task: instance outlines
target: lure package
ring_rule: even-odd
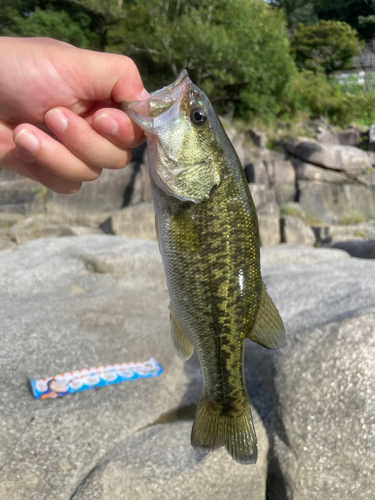
[[[29,380],[32,393],[38,399],[47,399],[60,397],[67,394],[72,394],[89,389],[102,387],[140,378],[156,377],[162,373],[162,368],[153,357],[148,360],[143,362],[123,363],[83,369],[65,373],[37,380]]]

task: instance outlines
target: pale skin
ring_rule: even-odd
[[[118,103],[143,99],[148,96],[135,64],[125,56],[82,50],[65,43],[45,38],[15,38],[1,37],[0,42],[0,154],[0,167],[37,181],[58,193],[70,194],[78,191],[83,182],[98,179],[103,168],[116,170],[125,167],[131,159],[131,148],[144,141],[143,132],[118,107]]]

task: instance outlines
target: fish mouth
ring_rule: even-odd
[[[178,118],[180,105],[181,101],[193,84],[190,79],[186,70],[183,70],[175,82],[165,87],[150,94],[147,99],[138,101],[120,103],[120,108],[134,121],[143,129],[146,135],[152,135],[153,130],[168,122]]]

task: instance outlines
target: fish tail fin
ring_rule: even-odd
[[[194,448],[204,452],[208,452],[224,446],[235,461],[241,464],[254,464],[257,460],[257,442],[249,405],[241,406],[242,411],[238,411],[238,405],[235,413],[223,414],[213,409],[216,404],[205,397],[199,402],[192,430],[191,439],[191,443]]]

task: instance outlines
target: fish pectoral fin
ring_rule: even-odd
[[[192,355],[194,351],[194,347],[192,343],[188,339],[180,324],[177,319],[173,310],[172,305],[169,306],[170,310],[171,334],[174,346],[178,357],[183,360],[188,360]]]
[[[247,335],[249,339],[267,348],[274,349],[281,347],[286,341],[284,324],[276,307],[266,290],[265,286],[262,282],[262,289],[260,302],[255,321],[250,331]]]

